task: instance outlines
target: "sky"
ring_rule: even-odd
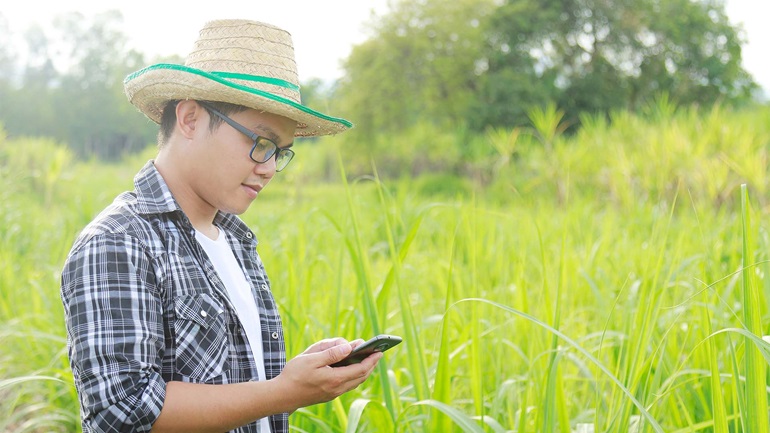
[[[315,78],[333,80],[342,76],[341,63],[349,54],[353,46],[366,40],[369,35],[366,25],[373,13],[381,15],[388,11],[388,0],[225,0],[201,1],[153,0],[19,0],[3,2],[0,12],[9,23],[12,33],[22,33],[30,24],[50,25],[53,17],[65,12],[78,11],[89,17],[106,10],[120,10],[124,18],[124,29],[134,48],[151,58],[156,55],[186,55],[191,49],[201,27],[209,20],[224,18],[243,18],[266,22],[287,29],[293,37],[300,81]],[[746,42],[743,46],[743,65],[766,91],[770,93],[770,57],[767,53],[770,40],[770,0],[726,0],[726,10],[732,24],[742,25]]]

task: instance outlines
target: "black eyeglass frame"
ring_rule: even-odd
[[[275,154],[276,158],[276,171],[280,172],[288,165],[295,155],[294,151],[288,148],[280,148],[271,140],[265,137],[261,136],[250,130],[214,108],[210,105],[204,102],[198,101],[206,110],[215,115],[243,134],[250,138],[254,143],[249,153],[249,158],[256,163],[265,163],[271,159]],[[260,144],[262,149],[266,148],[264,160],[261,161],[253,157],[255,151]]]

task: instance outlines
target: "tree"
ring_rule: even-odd
[[[422,0],[418,1],[400,1],[393,6],[393,11],[372,24],[373,36],[363,43],[354,47],[344,65],[345,77],[340,84],[338,94],[342,101],[341,111],[349,114],[356,124],[353,134],[370,135],[376,131],[393,132],[409,127],[419,119],[428,119],[448,123],[462,123],[468,107],[477,92],[477,77],[484,65],[477,63],[479,49],[484,40],[481,25],[487,15],[494,10],[494,0],[459,0],[448,2],[441,0]]]
[[[95,15],[91,21],[79,13],[71,13],[58,17],[54,25],[67,48],[71,66],[63,76],[61,86],[57,95],[56,105],[70,114],[67,119],[67,134],[71,145],[82,154],[93,155],[112,159],[143,148],[152,141],[156,128],[131,106],[126,101],[123,89],[123,80],[126,75],[144,65],[144,55],[127,48],[127,37],[122,31],[122,15],[116,10]]]
[[[8,23],[4,16],[0,13],[0,85],[10,86],[16,75],[13,67],[16,63],[16,55],[12,50],[11,35]]]
[[[342,109],[357,123],[357,135],[371,136],[376,131],[391,132],[404,129],[420,119],[448,125],[466,124],[477,132],[492,126],[507,127],[528,124],[527,113],[531,108],[552,102],[565,112],[565,121],[577,123],[580,113],[606,113],[618,109],[637,109],[661,93],[667,93],[674,103],[708,105],[718,101],[733,103],[749,99],[756,86],[741,65],[741,42],[734,27],[730,26],[720,0],[506,0],[502,2],[491,0],[424,0],[396,2],[392,10],[372,25],[372,37],[354,48],[345,65],[346,74],[338,93]]]
[[[58,74],[54,65],[52,49],[42,26],[36,25],[27,29],[24,35],[24,39],[27,44],[27,62],[21,70],[23,71],[18,79],[14,77],[9,80],[8,94],[3,104],[6,108],[2,110],[3,118],[7,131],[13,135],[30,135],[55,136],[58,124],[54,122],[55,109],[51,106],[52,88],[57,85]],[[18,90],[19,86],[24,89],[23,93]]]
[[[505,126],[522,125],[527,123],[527,114],[531,106],[538,106],[557,98],[555,67],[548,64],[548,59],[544,58],[542,50],[538,45],[530,42],[548,38],[548,23],[555,19],[556,11],[543,6],[537,1],[521,1],[514,5],[505,5],[497,8],[484,23],[485,40],[479,47],[478,55],[487,66],[479,78],[479,90],[467,113],[470,127],[475,130],[482,130],[490,126]]]
[[[4,16],[0,13],[0,136],[5,133],[3,125],[7,115],[13,111],[12,102],[12,98],[14,83],[18,74],[16,72],[14,68],[16,64],[16,55],[12,50],[11,35],[8,23]]]
[[[532,91],[536,88],[542,101],[555,100],[573,121],[582,112],[606,112],[616,109],[636,109],[661,92],[667,92],[675,103],[708,105],[721,100],[732,102],[748,99],[756,85],[742,68],[740,41],[734,28],[728,23],[722,2],[709,0],[541,0],[507,0],[491,17],[488,29],[488,48],[489,67],[481,94],[498,95],[497,99],[490,99],[488,114],[476,118],[475,124],[515,124],[524,120],[518,112],[508,119],[492,114],[506,111],[506,101],[501,101],[501,94],[513,101],[521,100],[530,103],[539,98]],[[500,89],[500,79],[522,75],[534,86],[513,86]]]
[[[46,136],[67,144],[81,156],[113,158],[144,148],[152,141],[158,128],[126,101],[122,82],[125,76],[145,64],[143,54],[127,49],[127,39],[121,30],[122,16],[118,11],[110,11],[88,18],[79,13],[60,15],[49,26],[33,25],[23,34],[27,47],[26,65],[15,67],[15,58],[9,49],[11,38],[0,38],[0,60],[8,59],[8,63],[0,62],[0,121],[9,135]]]

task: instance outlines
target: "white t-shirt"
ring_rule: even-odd
[[[264,382],[265,376],[262,342],[261,327],[259,312],[248,281],[227,241],[227,235],[220,229],[217,240],[213,240],[196,230],[195,235],[197,240],[209,257],[215,269],[225,286],[231,302],[244,329],[255,359],[259,380]],[[259,420],[259,431],[264,432],[271,432],[269,421],[266,417]]]

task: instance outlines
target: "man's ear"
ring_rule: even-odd
[[[191,100],[181,100],[176,107],[176,114],[177,122],[176,126],[182,136],[188,139],[192,139],[195,133],[198,123],[201,119],[204,108],[195,101]]]

